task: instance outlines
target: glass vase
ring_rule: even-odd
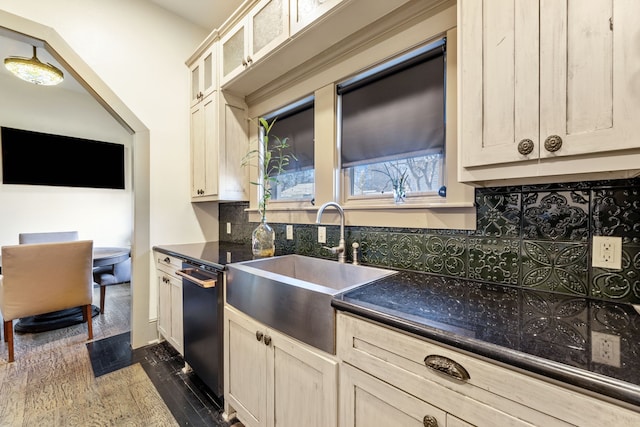
[[[255,257],[270,257],[275,255],[275,232],[272,227],[271,228],[264,217],[260,224],[252,231],[252,252]]]
[[[401,204],[405,202],[406,193],[404,187],[402,186],[394,186],[393,191],[394,203],[397,204]]]

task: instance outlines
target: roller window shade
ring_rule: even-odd
[[[274,136],[282,140],[287,137],[289,146],[283,153],[293,155],[297,161],[290,157],[290,163],[284,167],[285,171],[295,171],[307,169],[314,167],[314,104],[311,102],[292,110],[278,116],[270,132],[270,143],[274,142]]]
[[[410,157],[444,151],[445,141],[445,64],[444,47],[440,46],[385,70],[349,84],[338,86],[338,93],[341,97],[342,120],[341,125],[341,151],[342,167],[351,167],[360,164]]]

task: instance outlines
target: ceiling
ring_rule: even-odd
[[[209,32],[218,27],[242,4],[244,0],[145,0],[177,15]],[[32,44],[37,46],[37,57],[41,62],[50,63],[64,71],[65,79],[58,87],[65,89],[83,92],[84,88],[42,47],[42,42],[33,40],[8,30],[0,28],[0,60],[9,56],[32,57]],[[0,68],[0,75],[12,76],[3,64]]]

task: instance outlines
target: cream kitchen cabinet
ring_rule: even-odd
[[[262,0],[255,5],[243,19],[221,37],[221,62],[220,69],[221,85],[227,83],[284,41],[289,38],[289,0]]]
[[[409,427],[445,427],[480,425],[505,427],[512,426],[523,427],[532,425],[516,418],[438,386],[434,384],[424,383],[425,387],[433,394],[443,394],[437,400],[449,399],[452,407],[457,407],[469,417],[472,412],[477,424],[470,424],[438,408],[366,373],[346,364],[340,368],[340,392],[341,398],[340,427],[365,427],[369,426],[384,427],[394,427],[398,426]]]
[[[393,424],[391,420],[386,424],[381,421],[374,425],[422,425],[425,416],[434,417],[439,426],[463,426],[469,424],[476,426],[534,426],[640,425],[640,413],[584,393],[557,385],[536,377],[483,360],[473,355],[354,316],[338,312],[337,325],[337,356],[341,360],[340,375],[340,394],[341,398],[340,427],[361,426],[360,420],[363,416],[378,420],[388,420],[384,412],[388,411],[408,422]],[[363,415],[367,410],[375,413]]]
[[[248,150],[248,128],[247,107],[243,100],[218,90],[214,90],[200,102],[191,108],[191,193],[192,201],[237,201],[248,200],[248,170],[242,167],[242,159]]]
[[[182,280],[175,272],[182,268],[182,260],[174,257],[157,252],[154,252],[156,263],[156,275],[158,287],[158,295],[159,299],[158,310],[158,332],[182,355],[184,354],[183,345],[183,316],[182,293]]]
[[[224,319],[225,411],[228,416],[234,414],[247,427],[265,426],[276,427],[302,426],[309,427],[336,427],[338,399],[337,393],[338,375],[338,364],[334,357],[288,337],[260,323],[231,307],[226,305]]]
[[[217,89],[218,84],[217,80],[218,68],[217,49],[219,44],[213,43],[210,47],[203,52],[190,66],[191,85],[190,96],[190,105],[192,107],[201,102],[211,93]]]
[[[290,0],[290,31],[292,36],[304,28],[311,23],[320,18],[334,7],[343,1],[348,1],[346,0]]]
[[[621,170],[638,169],[638,157],[625,159],[625,154],[640,155],[640,122],[637,118],[640,102],[637,76],[640,71],[640,31],[634,18],[640,15],[640,3],[634,0],[579,2],[540,0],[521,2],[498,2],[491,0],[459,0],[458,6],[459,56],[459,140],[461,148],[460,177],[461,181],[482,181],[498,179],[592,173]]]

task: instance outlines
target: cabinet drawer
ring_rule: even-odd
[[[341,370],[341,394],[344,409],[341,415],[341,427],[355,427],[367,425],[374,425],[379,427],[406,426],[470,426],[532,427],[532,425],[486,405],[474,401],[467,397],[431,382],[425,382],[425,388],[432,397],[439,396],[429,400],[449,401],[451,406],[456,408],[454,416],[429,403],[413,396],[376,378],[348,365],[342,365]],[[472,424],[467,423],[460,418],[474,420]]]
[[[154,252],[156,264],[157,269],[162,271],[165,273],[178,277],[175,272],[182,268],[182,264],[183,260],[163,253],[158,252]]]
[[[450,413],[456,414],[457,408],[441,396],[430,393],[425,381],[431,382],[535,425],[562,426],[568,423],[578,425],[632,425],[640,422],[640,414],[594,397],[588,396],[477,358],[424,339],[409,335],[376,323],[339,313],[337,327],[337,354],[342,360]],[[462,381],[425,366],[425,357],[440,356],[441,368],[446,370],[449,363],[468,373],[469,379]]]

